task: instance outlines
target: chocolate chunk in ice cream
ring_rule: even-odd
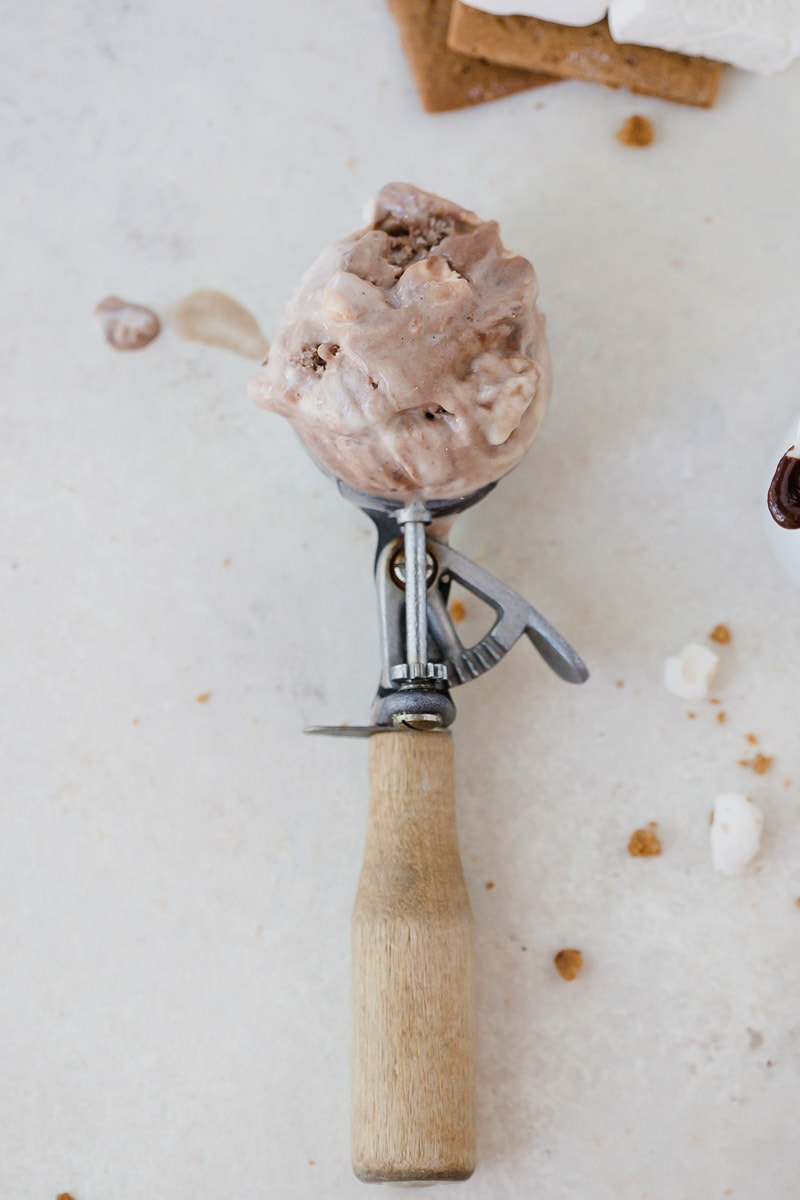
[[[536,435],[550,391],[550,366],[543,315],[536,305],[538,284],[530,262],[504,249],[496,222],[484,220],[451,202],[404,183],[384,186],[370,206],[366,227],[326,248],[304,276],[286,308],[267,361],[253,380],[252,395],[257,402],[289,419],[319,464],[361,492],[386,498],[449,499],[468,494],[500,478],[520,461]]]
[[[774,521],[785,529],[794,530],[800,529],[800,459],[794,455],[795,447],[792,447],[780,460],[770,485],[767,499],[769,511]]]

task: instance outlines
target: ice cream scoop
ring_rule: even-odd
[[[472,921],[456,837],[451,724],[456,714],[449,690],[493,668],[524,633],[561,678],[581,683],[588,675],[580,656],[526,600],[446,543],[455,514],[487,495],[499,477],[519,461],[537,429],[549,381],[543,319],[535,305],[535,277],[529,264],[502,249],[496,225],[408,185],[393,185],[380,191],[369,228],[327,250],[305,277],[283,319],[268,362],[255,380],[255,398],[289,417],[317,461],[336,481],[340,492],[373,519],[378,536],[375,570],[383,663],[370,726],[315,727],[308,732],[370,737],[370,795],[365,854],[353,918],[352,1157],[355,1173],[365,1181],[428,1182],[468,1178],[476,1164]],[[449,591],[454,580],[495,613],[493,627],[475,646],[464,646],[448,613]]]

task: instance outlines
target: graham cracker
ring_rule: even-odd
[[[555,82],[553,75],[481,61],[480,56],[461,54],[447,47],[447,34],[452,0],[388,0],[389,8],[399,28],[402,46],[424,109],[431,113],[459,109],[504,97],[517,92]]]
[[[447,41],[452,50],[509,66],[604,84],[611,87],[626,87],[632,92],[701,107],[711,107],[717,97],[723,64],[710,60],[649,47],[617,44],[611,36],[606,19],[588,27],[566,26],[526,16],[498,16],[472,8],[454,0]]]

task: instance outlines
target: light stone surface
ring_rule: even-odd
[[[796,1110],[800,1041],[800,748],[797,725],[800,601],[766,545],[762,521],[767,463],[797,414],[800,70],[767,79],[727,73],[716,110],[697,111],[569,82],[442,118],[421,113],[388,15],[375,3],[61,5],[48,0],[7,11],[2,38],[3,361],[0,412],[0,682],[4,703],[0,732],[0,1197],[36,1200],[69,1190],[76,1200],[341,1200],[367,1195],[348,1167],[348,927],[364,838],[366,746],[302,739],[304,722],[365,719],[378,671],[369,528],[307,459],[287,424],[246,402],[251,361],[163,333],[149,348],[124,357],[107,347],[91,312],[105,294],[128,295],[160,312],[197,287],[221,288],[254,312],[268,337],[313,248],[337,238],[384,181],[408,178],[500,221],[504,241],[536,264],[556,372],[553,404],[527,460],[454,529],[454,543],[527,596],[573,640],[594,673],[582,689],[559,683],[526,644],[456,699],[460,837],[477,927],[480,1167],[470,1182],[432,1194],[474,1200],[796,1200],[800,1163]],[[749,877],[728,881],[712,870],[707,839],[711,797],[745,791],[766,814],[762,852]],[[660,682],[664,656],[723,621],[732,632],[714,688],[727,722],[706,702],[692,721]],[[658,140],[633,155],[613,135],[631,111],[653,119]],[[657,820],[663,855],[633,860],[626,851],[630,831]],[[738,766],[751,730],[776,763],[763,777]],[[585,970],[566,985],[551,960],[564,945],[583,950]]]

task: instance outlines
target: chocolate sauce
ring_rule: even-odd
[[[767,503],[771,516],[776,523],[785,529],[794,530],[800,529],[800,459],[792,457],[788,451],[779,462],[768,491]]]

